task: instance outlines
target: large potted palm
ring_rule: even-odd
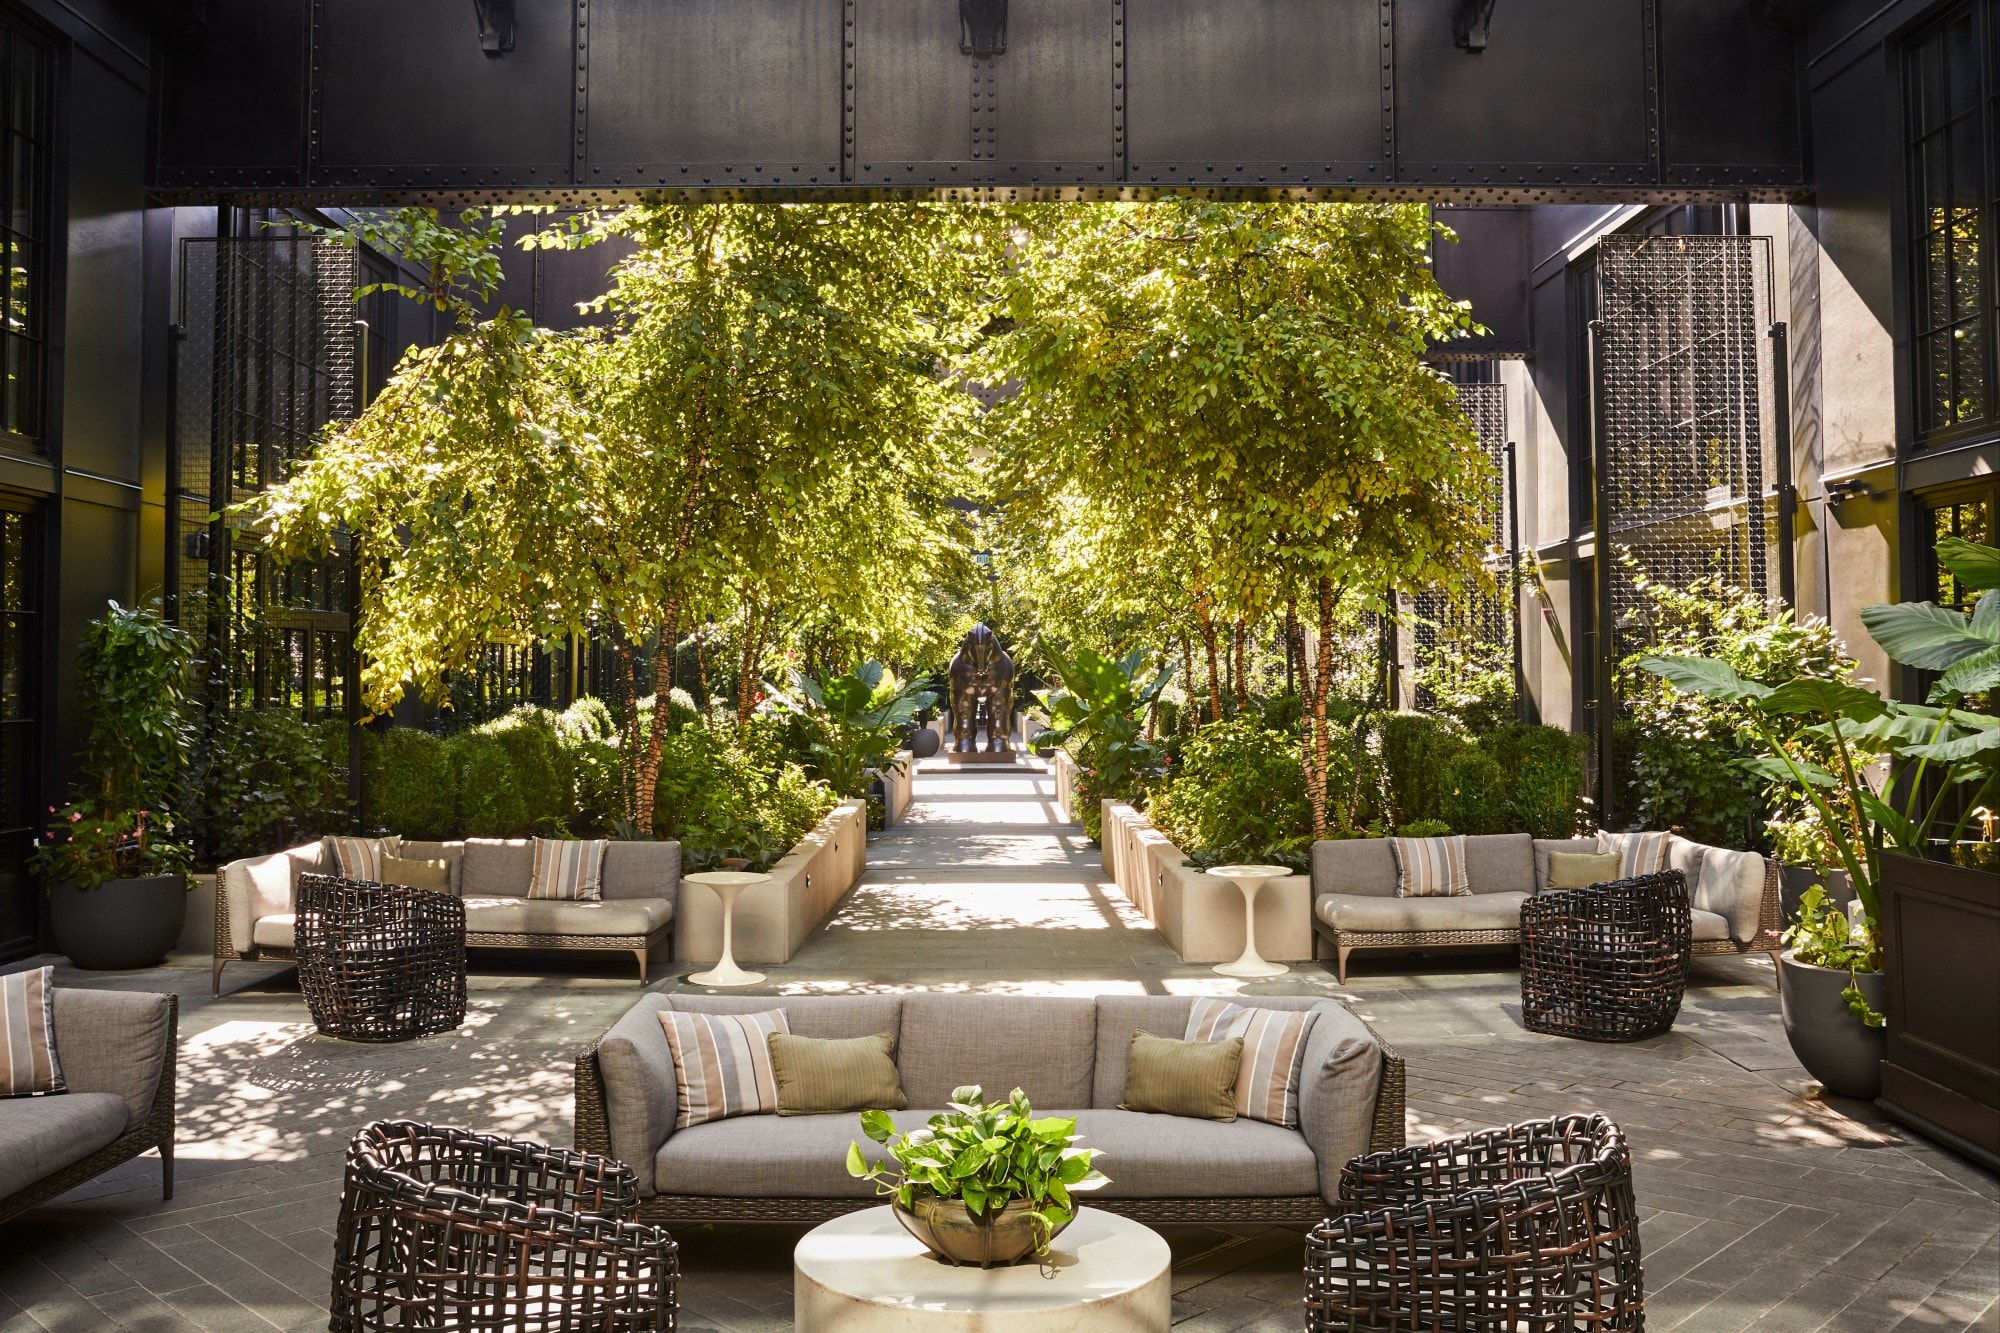
[[[38,841],[32,863],[48,885],[51,930],[57,947],[82,969],[129,969],[157,964],[177,941],[185,918],[190,848],[177,835],[177,815],[193,732],[190,687],[197,654],[193,639],[163,619],[156,607],[126,608],[113,601],[84,637],[76,665],[89,737],[80,777],[66,806],[51,810],[51,827]]]

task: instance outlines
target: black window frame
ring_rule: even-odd
[[[23,284],[28,295],[26,320],[16,331],[8,283],[0,283],[0,447],[37,456],[50,454],[52,397],[49,372],[52,313],[57,300],[55,259],[63,238],[56,232],[57,84],[61,73],[59,44],[24,17],[0,9],[0,266],[11,271],[11,255],[18,244],[28,248]],[[35,165],[29,170],[26,207],[15,206],[18,166],[24,145],[33,150]],[[17,427],[13,388],[14,346],[24,347],[19,381],[28,396]],[[24,100],[17,88],[25,51],[37,66],[35,85]],[[33,110],[25,129],[18,113],[26,106]]]

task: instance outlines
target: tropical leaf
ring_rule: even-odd
[[[2000,729],[1985,729],[1951,739],[1930,743],[1907,745],[1898,752],[1902,756],[1935,762],[1953,763],[1980,754],[2000,752]]]
[[[1962,658],[1951,666],[1933,686],[1930,698],[1947,700],[1986,693],[2000,686],[2000,642]],[[1989,602],[2000,598],[2000,591],[1986,594],[1981,604],[1982,608]],[[2000,639],[2000,622],[1996,622],[1995,636]]]
[[[2000,626],[1992,626],[1983,634],[1965,614],[1924,601],[1865,606],[1859,614],[1865,628],[1893,661],[1923,670],[1944,670],[1964,658],[2000,643]]]
[[[1759,706],[1766,712],[1781,714],[1864,719],[1878,716],[1887,711],[1886,703],[1872,691],[1846,682],[1813,678],[1798,678],[1772,689],[1762,699]]]
[[[1985,590],[2000,589],[2000,549],[1971,542],[1958,537],[1946,536],[1936,542],[1934,550],[1939,564],[1952,572],[1959,582],[1968,588]]]
[[[1761,698],[1771,692],[1769,687],[1743,677],[1726,663],[1714,659],[1676,656],[1649,655],[1640,659],[1638,666],[1661,677],[1680,690],[1720,700],[1731,701]]]
[[[1801,777],[1811,785],[1827,788],[1840,786],[1838,779],[1830,772],[1814,764],[1798,762],[1796,772],[1782,760],[1771,756],[1748,756],[1738,761],[1738,765],[1745,771],[1769,781],[1784,784],[1795,782]]]

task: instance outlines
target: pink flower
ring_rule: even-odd
[[[81,816],[79,812],[72,812],[69,817],[70,821],[73,823],[80,822]]]

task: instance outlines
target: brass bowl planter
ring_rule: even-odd
[[[978,1266],[982,1268],[1013,1265],[1035,1255],[1037,1248],[1037,1228],[1031,1205],[1021,1199],[1007,1204],[995,1215],[974,1215],[962,1200],[920,1196],[908,1210],[896,1202],[891,1208],[902,1225],[934,1254],[954,1266]],[[1068,1225],[1067,1220],[1049,1231],[1050,1241]]]

